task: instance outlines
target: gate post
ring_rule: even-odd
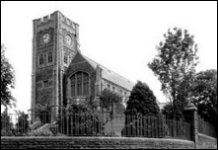
[[[195,147],[197,150],[198,138],[198,120],[197,109],[193,103],[189,103],[185,108],[184,110],[185,112],[184,111],[185,115],[185,119],[189,124],[190,122],[191,128],[191,140],[194,141]]]

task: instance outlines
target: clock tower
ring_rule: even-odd
[[[65,72],[69,65],[71,61],[79,50],[79,25],[67,18],[60,12],[56,10],[56,12],[42,18],[37,19],[33,20],[33,36],[32,75],[32,98],[31,102],[32,118],[33,122],[37,117],[36,108],[38,107],[47,109],[46,105],[47,106],[52,109],[49,117],[50,122],[56,120],[58,114],[58,110],[64,103],[64,82]]]

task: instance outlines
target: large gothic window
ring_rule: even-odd
[[[89,89],[90,83],[89,78],[89,74],[84,72],[77,72],[76,74],[72,75],[71,80],[71,94],[72,98],[74,96],[85,96],[89,95]]]

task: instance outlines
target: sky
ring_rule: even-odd
[[[81,52],[92,59],[132,81],[136,83],[139,80],[148,84],[153,91],[159,102],[164,103],[168,101],[160,89],[161,85],[147,65],[154,58],[157,53],[156,47],[163,39],[163,35],[170,28],[177,27],[188,30],[190,34],[195,36],[195,41],[198,45],[199,50],[198,54],[200,63],[197,67],[197,71],[203,71],[209,69],[217,69],[217,2],[47,2],[13,2],[1,1],[1,44],[4,44],[7,49],[6,56],[14,68],[16,77],[15,88],[12,92],[17,102],[17,109],[25,111],[30,110],[31,96],[31,83],[32,49],[33,27],[32,20],[38,18],[45,16],[52,13],[57,10],[61,11],[65,16],[76,22],[80,25],[79,33],[80,37]]]

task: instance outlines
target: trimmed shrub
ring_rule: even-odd
[[[140,114],[144,116],[158,116],[160,113],[160,109],[157,103],[156,97],[155,96],[152,90],[146,84],[139,81],[138,82],[135,86],[134,86],[128,101],[127,104],[127,108],[125,114],[128,115],[135,115]]]

